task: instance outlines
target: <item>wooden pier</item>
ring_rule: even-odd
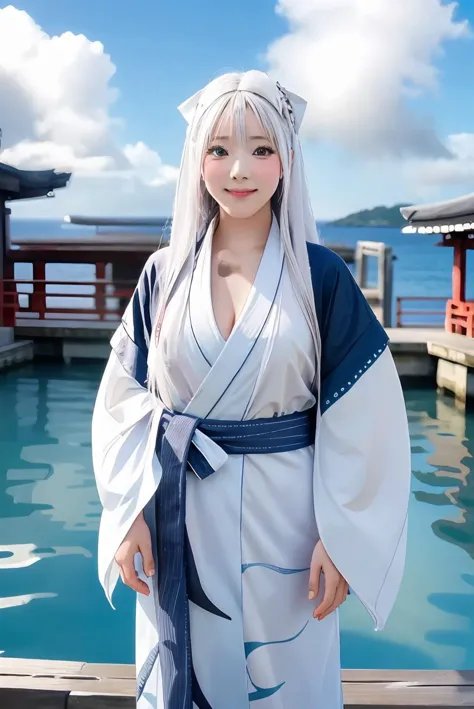
[[[2,658],[0,662],[0,706],[9,709],[132,709],[135,705],[135,667],[131,665],[90,664],[86,663]],[[386,709],[395,707],[435,709],[454,709],[474,706],[474,671],[364,670],[343,670],[342,674],[345,709]],[[296,705],[291,709],[310,709]]]
[[[409,386],[423,385],[451,392],[460,406],[465,406],[468,401],[474,401],[474,339],[461,335],[449,333],[440,328],[387,328],[392,353],[403,384]],[[36,320],[19,317],[13,330],[17,347],[24,346],[24,355],[30,360],[34,355],[38,357],[62,359],[68,362],[78,359],[106,359],[110,352],[110,339],[118,324],[117,320],[112,321],[58,320],[54,319]],[[0,346],[0,369],[2,348]]]
[[[429,382],[435,387],[453,394],[458,405],[463,408],[468,402],[474,401],[474,338],[448,332],[439,328],[394,328],[387,330],[390,340],[390,346],[398,371],[403,383],[410,385],[422,380]]]

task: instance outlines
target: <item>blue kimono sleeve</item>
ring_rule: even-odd
[[[321,338],[321,410],[322,414],[350,389],[380,356],[388,344],[388,336],[372,310],[346,264],[339,256],[325,247],[313,244],[307,244],[317,314]]]
[[[147,373],[148,369],[147,360],[157,297],[158,261],[162,252],[156,252],[150,256],[143,269],[132,297],[122,317],[120,325],[111,340],[111,345],[126,372],[131,376],[145,389],[147,385]]]

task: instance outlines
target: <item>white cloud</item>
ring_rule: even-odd
[[[179,174],[179,169],[174,167],[163,164],[158,154],[141,141],[133,145],[126,145],[124,148],[124,153],[131,165],[135,168],[136,172],[144,181],[153,186],[160,186],[169,182],[175,182]]]
[[[452,186],[460,186],[472,191],[474,183],[474,133],[462,133],[450,135],[447,140],[447,145],[453,157],[448,159],[442,158],[427,160],[410,161],[407,165],[407,173],[411,179],[422,192],[432,192],[439,188],[444,188]]]
[[[74,173],[69,187],[57,193],[55,200],[35,201],[16,206],[15,213],[62,216],[66,212],[77,211],[90,214],[168,214],[171,210],[173,193],[178,170],[174,167],[163,163],[157,153],[142,142],[123,146],[119,144],[115,134],[121,122],[112,116],[111,109],[118,92],[109,85],[115,73],[115,67],[100,42],[92,42],[84,36],[66,32],[59,36],[48,36],[27,13],[9,6],[0,10],[0,126],[3,130],[3,150],[0,154],[0,160],[21,168],[30,169],[56,168]]]
[[[438,75],[435,62],[446,42],[470,35],[468,22],[454,20],[457,3],[446,4],[441,0],[278,0],[277,12],[288,19],[290,31],[269,46],[266,57],[270,72],[291,90],[301,94],[309,101],[302,131],[306,135],[328,141],[365,157],[449,157],[449,150],[438,137],[428,118],[417,115],[410,106],[410,100],[423,93],[437,91]]]
[[[79,173],[91,172],[93,173],[114,168],[114,159],[110,156],[78,156],[71,145],[56,143],[52,141],[38,141],[24,140],[2,151],[0,155],[1,161],[19,168],[30,169],[47,169],[54,167],[58,170],[73,170]]]

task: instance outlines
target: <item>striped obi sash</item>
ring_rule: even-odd
[[[141,694],[154,664],[159,655],[165,709],[192,709],[193,702],[201,709],[210,709],[197,681],[192,664],[189,622],[189,600],[224,618],[229,618],[209,600],[201,587],[185,528],[186,477],[188,471],[193,471],[202,481],[216,471],[193,442],[194,432],[199,431],[214,442],[227,454],[241,455],[286,452],[314,445],[316,412],[314,407],[307,411],[276,417],[242,421],[200,419],[164,409],[159,425],[156,451],[162,467],[162,477],[155,497],[157,540],[158,604],[158,628],[159,644],[139,674],[137,682],[137,699]]]

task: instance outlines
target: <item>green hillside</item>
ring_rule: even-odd
[[[404,220],[400,213],[400,208],[409,205],[405,204],[398,204],[391,207],[383,206],[378,206],[372,209],[363,210],[349,215],[343,218],[330,222],[330,226],[346,226],[357,227],[361,226],[368,227],[393,227],[400,228],[408,223]]]

